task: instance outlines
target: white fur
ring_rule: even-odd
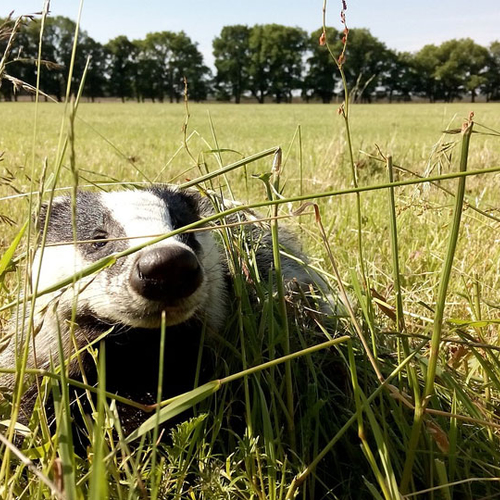
[[[132,247],[146,242],[156,236],[172,231],[172,225],[168,210],[167,211],[164,202],[152,193],[145,191],[123,191],[117,192],[101,193],[102,203],[110,210],[113,217],[124,229],[127,236],[137,238],[130,241]],[[163,244],[167,244],[168,240]]]
[[[48,246],[43,250],[43,266],[41,261],[42,255],[42,251],[38,250],[35,255],[32,268],[32,285],[34,286],[38,278],[38,291],[45,289],[75,274],[88,264],[82,258],[80,254],[75,248],[73,244],[64,244],[66,245]]]

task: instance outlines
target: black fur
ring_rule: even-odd
[[[100,240],[122,238],[126,236],[122,227],[111,215],[108,210],[101,202],[96,193],[82,191],[77,193],[76,202],[76,237],[78,241]],[[73,220],[72,198],[68,196],[59,198],[52,206],[49,213],[48,207],[44,205],[41,210],[38,229],[43,230],[48,214],[50,218],[47,230],[47,244],[69,242],[74,240],[72,219]],[[104,243],[105,245],[97,243],[85,243],[80,245],[79,249],[89,261],[96,261],[112,253],[124,250],[127,246],[126,242],[118,240]]]
[[[200,220],[200,203],[199,196],[195,193],[189,193],[185,191],[173,191],[157,185],[149,190],[153,194],[163,200],[168,207],[173,227],[173,229],[177,229],[193,223]],[[179,239],[196,251],[200,251],[199,244],[193,234],[188,232],[179,235]]]

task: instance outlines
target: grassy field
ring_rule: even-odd
[[[122,441],[108,443],[104,469],[96,467],[92,447],[87,460],[77,459],[73,489],[65,486],[66,497],[96,495],[96,481],[106,481],[111,498],[284,498],[298,492],[301,498],[318,498],[321,490],[326,498],[401,498],[398,492],[423,498],[497,498],[500,494],[500,468],[498,403],[500,396],[500,364],[498,360],[498,323],[500,303],[500,174],[496,172],[467,178],[463,213],[447,295],[435,390],[418,436],[411,406],[424,394],[438,293],[447,257],[457,179],[395,188],[395,218],[391,217],[389,189],[361,191],[361,240],[367,287],[363,283],[359,246],[356,199],[353,194],[323,195],[353,187],[344,123],[335,105],[259,105],[189,104],[190,116],[185,134],[186,110],[184,105],[83,103],[79,106],[57,187],[63,189],[75,184],[69,163],[72,149],[80,185],[110,184],[111,190],[127,183],[182,182],[277,145],[283,149],[282,192],[286,199],[304,195],[317,203],[339,273],[356,306],[356,323],[349,319],[319,335],[321,341],[347,332],[353,341],[313,356],[306,356],[294,365],[294,386],[297,391],[296,443],[288,443],[279,401],[284,392],[279,372],[264,372],[251,376],[245,409],[247,432],[222,431],[224,406],[241,394],[229,384],[199,409],[209,415],[182,426],[171,444],[162,449],[158,460],[148,440],[128,455],[120,448]],[[392,154],[396,182],[457,172],[460,159],[462,134],[443,134],[443,130],[458,129],[472,110],[476,114],[467,170],[500,167],[500,104],[457,104],[353,105],[350,122],[359,187],[388,183],[385,157]],[[61,138],[68,137],[69,119],[63,104],[0,103],[0,144],[2,180],[0,186],[0,242],[3,254],[28,216],[27,196],[32,178],[36,189],[45,164],[47,181],[56,167]],[[225,195],[249,204],[267,200],[263,183],[253,176],[271,171],[271,155],[215,179]],[[337,290],[329,254],[312,214],[289,220],[311,258]],[[2,468],[5,498],[47,498],[48,488],[11,455],[11,466]],[[41,457],[36,465],[43,475],[55,480],[55,464],[60,456],[57,440],[46,442],[41,434],[21,450],[30,458]],[[404,324],[394,322],[397,286],[394,276],[394,252],[390,239],[397,233]],[[359,339],[358,327],[364,335],[384,378],[397,371],[391,382],[400,392],[383,389]],[[295,350],[303,349],[319,332],[292,319]],[[249,367],[273,359],[251,337],[246,345]],[[18,279],[13,271],[4,280],[0,303],[5,305],[16,297]],[[271,297],[247,331],[262,333],[261,322],[273,309]],[[292,483],[328,447],[328,451],[310,475],[305,483]],[[291,201],[280,206],[280,214],[288,214],[301,205]],[[242,370],[238,360],[227,362],[227,374]],[[408,454],[415,458],[408,474]],[[223,346],[218,356],[231,356]],[[409,365],[403,359],[413,352]],[[266,406],[264,395],[273,402]]]
[[[282,106],[191,104],[188,134],[190,153],[210,171],[218,168],[218,155],[208,153],[216,148],[231,150],[220,154],[224,165],[274,146],[281,146],[284,152],[285,164],[283,173],[284,195],[288,197],[345,189],[352,185],[343,121],[336,113],[337,106],[309,105]],[[106,182],[180,182],[198,177],[200,171],[183,147],[184,105],[122,104],[84,104],[79,107],[75,128],[75,155],[81,185]],[[372,156],[392,155],[394,163],[418,175],[435,175],[455,171],[458,161],[458,135],[442,135],[442,130],[457,128],[472,109],[478,122],[496,130],[500,129],[500,104],[356,105],[350,118],[360,186],[387,182],[386,166]],[[403,265],[409,267],[403,274],[411,283],[419,272],[430,273],[439,271],[453,199],[438,189],[420,185],[397,189],[398,228]],[[39,110],[36,137],[33,141],[34,106],[30,103],[14,104],[2,103],[3,131],[0,137],[0,151],[4,152],[2,166],[14,174],[13,186],[21,192],[27,192],[32,170],[39,175],[46,160],[50,172],[55,162],[61,123],[66,126],[63,106],[41,104]],[[468,209],[464,222],[464,236],[461,240],[457,262],[465,263],[460,270],[471,276],[478,274],[495,295],[498,272],[495,262],[496,235],[495,222]],[[391,275],[387,210],[387,191],[365,192],[362,197],[367,261],[372,268],[369,273],[375,281],[384,283],[384,276]],[[356,267],[356,211],[353,195],[319,200],[326,224],[331,228],[332,241],[341,259],[346,258],[344,269]],[[266,158],[231,173],[226,177],[237,200],[245,202],[255,202],[265,199],[263,184],[251,175],[269,171],[271,160]],[[499,175],[495,174],[468,179],[467,192],[471,203],[498,216]],[[474,135],[469,156],[469,171],[498,165],[500,161],[500,142],[496,136]],[[0,213],[14,218],[19,223],[26,215],[26,200],[7,198],[0,206]],[[66,157],[58,187],[73,185]],[[16,228],[5,227],[0,234],[3,246],[9,242]],[[0,195],[6,197],[16,193],[4,184]],[[442,187],[454,190],[454,181],[441,182]],[[303,243],[314,252],[314,244],[306,237]],[[401,171],[400,180],[411,179],[411,174]]]

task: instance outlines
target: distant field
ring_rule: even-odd
[[[336,113],[337,105],[304,104],[296,105],[261,105],[191,104],[189,130],[196,132],[213,146],[209,117],[211,117],[220,147],[234,149],[246,155],[280,144],[287,151],[298,125],[302,126],[302,137],[304,170],[311,187],[337,185],[349,176],[349,172],[343,173],[342,155],[345,138],[343,121]],[[148,176],[154,176],[162,169],[183,141],[181,129],[185,116],[184,104],[92,104],[82,103],[79,108],[76,126],[76,151],[78,167],[127,180],[144,180],[140,174],[125,160],[103,138],[110,142],[126,157],[134,158],[136,167]],[[457,128],[470,111],[474,111],[478,122],[496,129],[500,128],[500,104],[462,104],[404,104],[356,105],[351,108],[351,122],[354,150],[373,152],[375,143],[386,153],[391,153],[396,161],[410,168],[421,169],[442,131],[449,126]],[[33,127],[35,107],[32,103],[1,103],[2,129],[0,136],[0,151],[5,151],[5,162],[10,166],[31,166]],[[36,146],[36,165],[40,166],[44,156],[50,160],[56,149],[64,105],[40,104]],[[500,156],[500,144],[497,139],[474,137],[471,166],[497,163]],[[166,170],[161,180],[166,181],[187,167],[191,161],[183,152]],[[191,148],[195,155],[207,150],[207,146],[197,139]],[[297,144],[292,150],[289,177],[297,176],[292,167],[298,156]],[[237,157],[226,153],[227,161]]]
[[[194,158],[205,161],[209,171],[218,168],[217,155],[209,153],[210,149],[229,149],[248,156],[273,146],[282,146],[286,161],[283,175],[285,196],[307,193],[346,188],[351,185],[351,175],[347,157],[344,125],[335,105],[261,105],[191,104],[187,136],[194,133],[188,145]],[[196,177],[200,172],[182,146],[185,105],[120,103],[94,104],[84,103],[79,106],[75,128],[75,155],[80,184],[115,180],[125,182],[178,181]],[[459,135],[442,135],[443,129],[460,127],[462,121],[472,109],[478,122],[496,130],[500,130],[500,104],[424,104],[356,105],[351,107],[351,129],[360,185],[368,185],[387,181],[384,166],[362,152],[377,155],[376,144],[384,154],[393,154],[394,163],[419,174],[432,171],[434,175],[457,169],[457,148],[438,155],[442,144],[459,140]],[[399,215],[400,242],[408,287],[418,286],[419,272],[432,273],[440,268],[444,237],[452,204],[452,199],[433,188],[408,187],[397,191]],[[63,105],[43,104],[39,106],[36,138],[33,142],[34,105],[30,103],[1,103],[0,152],[4,152],[2,166],[16,175],[13,186],[25,192],[29,185],[23,173],[30,174],[33,164],[33,143],[35,176],[40,173],[45,158],[50,172],[55,160],[61,123],[67,128]],[[498,224],[466,210],[464,237],[457,257],[459,262],[468,257],[459,268],[469,276],[477,273],[485,277],[493,296],[498,297],[498,266],[493,260],[498,254]],[[387,225],[387,192],[379,191],[362,194],[365,231],[367,240],[366,256],[373,279],[385,287],[385,277],[390,271]],[[319,201],[340,259],[345,259],[344,273],[356,265],[355,207],[352,195],[339,198],[327,198]],[[227,177],[235,196],[242,201],[264,200],[263,184],[250,176],[270,170],[271,162],[269,158],[230,173]],[[500,164],[500,141],[498,137],[475,134],[472,139],[468,169],[491,167]],[[469,194],[481,208],[499,214],[498,194],[500,185],[500,175],[494,174],[468,180]],[[20,223],[26,215],[26,200],[9,200],[0,201],[0,212]],[[14,229],[3,224],[0,234],[2,244],[11,239]],[[242,156],[230,151],[221,153],[223,164],[231,163]],[[430,301],[436,282],[432,278],[425,288]],[[71,175],[67,172],[62,175],[60,186],[71,185]],[[10,187],[0,186],[2,196],[16,194]],[[315,239],[305,237],[305,245],[314,251]],[[297,136],[300,124],[301,146]],[[454,190],[453,180],[446,185]],[[407,174],[402,174],[401,179],[412,178]],[[70,164],[66,153],[65,166]],[[477,131],[487,131],[476,126]]]

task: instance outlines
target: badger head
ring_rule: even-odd
[[[62,309],[72,310],[76,301],[77,315],[89,315],[102,323],[142,328],[155,328],[160,327],[162,312],[165,312],[167,326],[177,325],[196,315],[203,316],[211,327],[218,328],[224,316],[224,280],[219,250],[209,231],[194,233],[182,233],[150,245],[117,260],[115,264],[79,281],[76,286],[64,291],[65,299],[57,307],[59,316]],[[101,192],[78,192],[76,199],[76,215],[73,214],[71,197],[59,197],[54,199],[50,212],[46,208],[41,217],[41,228],[49,214],[45,247],[36,253],[32,275],[39,278],[38,291],[74,274],[106,256],[140,245],[200,219],[199,194],[167,186],[162,186],[143,191]],[[78,243],[74,243],[74,226]],[[50,296],[41,303],[55,298]]]

